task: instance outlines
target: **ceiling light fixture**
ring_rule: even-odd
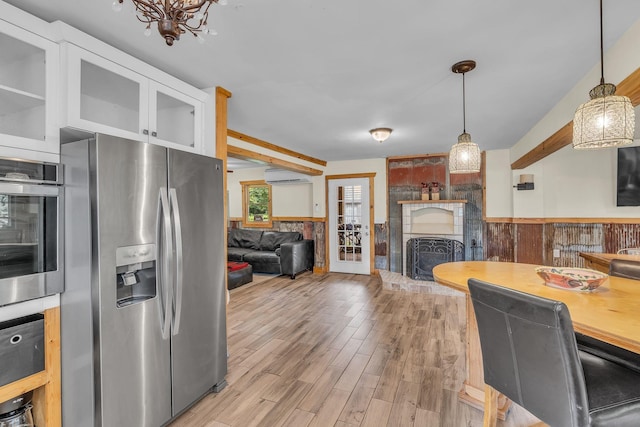
[[[373,138],[375,140],[381,143],[389,138],[390,134],[392,133],[393,129],[389,128],[374,128],[376,129],[371,129],[369,132]]]
[[[476,62],[472,60],[467,60],[456,63],[452,67],[452,72],[462,74],[463,88],[463,132],[458,138],[458,142],[452,146],[449,155],[449,171],[451,174],[476,173],[480,171],[481,159],[479,146],[471,141],[471,137],[466,131],[466,109],[465,86],[465,73],[473,70],[476,66]]]
[[[228,0],[131,0],[135,6],[136,16],[140,22],[147,24],[144,34],[148,36],[151,32],[151,24],[157,22],[158,31],[165,40],[167,45],[172,46],[175,41],[179,39],[181,34],[188,32],[192,34],[201,42],[205,40],[201,35],[218,35],[215,30],[207,28],[208,10],[212,3],[225,5]],[[114,10],[121,11],[124,0],[114,0],[113,5]]]
[[[591,100],[579,106],[576,111],[573,122],[573,148],[578,149],[592,149],[612,147],[627,145],[633,142],[635,126],[635,113],[633,105],[628,97],[615,95],[616,85],[605,83],[604,76],[603,30],[603,2],[600,0],[600,43],[601,75],[600,84],[589,92]]]

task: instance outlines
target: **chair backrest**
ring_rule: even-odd
[[[610,264],[609,269],[609,275],[614,276],[621,277],[631,279],[640,280],[640,262],[631,260],[617,259],[613,259]]]
[[[588,403],[584,376],[577,349],[572,323],[567,307],[563,303],[509,289],[471,278],[468,283],[478,327],[482,351],[485,382],[551,426],[583,427],[589,425]]]

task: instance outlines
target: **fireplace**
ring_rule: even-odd
[[[419,238],[412,238],[407,241],[406,248],[406,275],[415,280],[433,280],[432,270],[436,265],[447,262],[460,261],[464,261],[464,244],[456,240],[444,238],[421,237]]]
[[[466,200],[455,200],[423,201],[417,200],[415,201],[399,201],[403,208],[402,224],[403,232],[402,236],[405,252],[402,260],[403,266],[403,274],[407,277],[414,275],[409,257],[409,240],[414,239],[426,238],[452,240],[459,242],[464,252],[464,213]],[[427,268],[430,277],[431,268]]]

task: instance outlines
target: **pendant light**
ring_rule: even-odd
[[[578,149],[592,149],[613,147],[631,144],[634,138],[635,118],[635,113],[633,105],[628,97],[615,95],[616,85],[604,82],[603,28],[603,2],[600,0],[600,35],[601,77],[600,84],[590,91],[591,100],[579,106],[575,114],[573,122],[573,148]]]
[[[466,131],[466,110],[465,87],[465,74],[476,68],[476,62],[472,60],[466,60],[457,63],[452,66],[452,72],[462,74],[463,80],[463,132],[458,138],[458,142],[452,146],[449,156],[449,174],[475,173],[480,172],[481,159],[480,150],[477,144],[473,143],[470,136]]]

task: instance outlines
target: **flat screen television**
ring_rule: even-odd
[[[640,147],[626,147],[618,149],[617,170],[617,206],[640,206]]]

